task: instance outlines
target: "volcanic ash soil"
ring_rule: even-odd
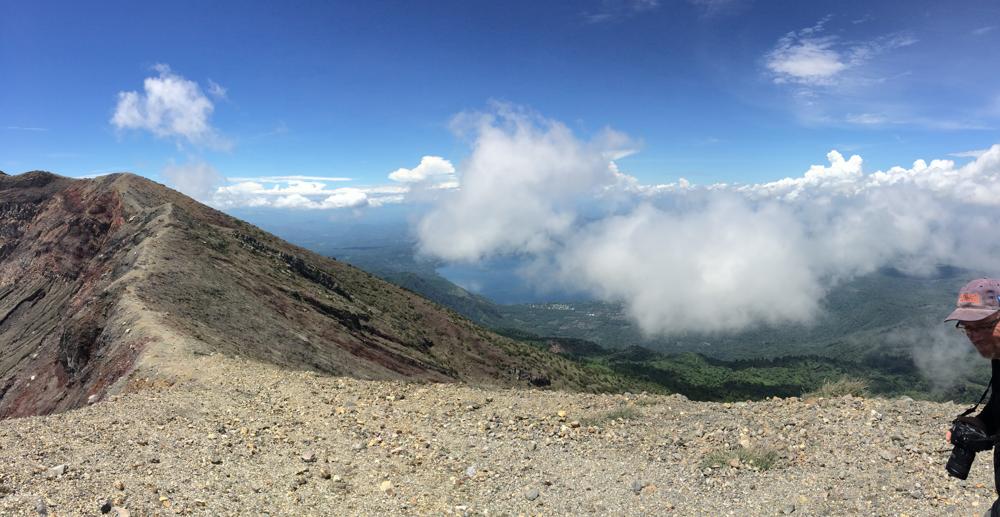
[[[65,414],[0,421],[0,515],[231,515],[785,515],[980,515],[994,499],[990,453],[980,454],[967,482],[948,477],[943,468],[951,449],[942,438],[950,420],[963,406],[899,399],[780,399],[732,404],[693,402],[682,397],[639,394],[605,395],[359,380],[288,371],[249,361],[216,355],[190,357],[191,376],[174,378],[133,376],[124,393]]]

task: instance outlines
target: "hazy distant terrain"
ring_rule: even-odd
[[[694,398],[710,400],[738,400],[778,395],[797,395],[842,377],[864,379],[873,392],[948,400],[973,398],[988,378],[988,363],[977,358],[960,333],[941,321],[954,301],[954,292],[976,273],[943,266],[932,276],[918,277],[887,269],[841,284],[827,295],[824,314],[813,325],[764,326],[733,334],[683,334],[675,336],[644,336],[620,305],[596,301],[496,304],[487,296],[468,292],[440,274],[440,263],[417,260],[405,238],[402,242],[383,241],[372,246],[323,247],[324,251],[446,306],[482,324],[542,346],[574,343],[586,350],[563,345],[566,353],[624,374],[641,378]],[[511,274],[510,284],[525,281]]]

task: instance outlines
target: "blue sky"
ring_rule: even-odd
[[[3,0],[0,28],[0,168],[10,173],[42,168],[73,176],[125,169],[161,180],[166,166],[205,163],[225,178],[298,175],[352,178],[335,186],[387,184],[390,171],[415,167],[424,155],[444,157],[459,168],[470,147],[451,128],[452,117],[464,111],[488,109],[491,101],[509,102],[563,123],[583,139],[610,127],[633,138],[640,150],[617,164],[644,183],[671,182],[683,177],[695,183],[732,182],[752,183],[799,175],[833,149],[864,156],[866,172],[985,148],[996,142],[1000,118],[1000,84],[995,55],[1000,46],[1000,4],[993,2],[775,2],[732,0],[609,0],[561,2],[296,2],[288,3],[164,2],[143,5],[133,2],[24,2]],[[143,79],[158,76],[157,64],[167,65],[176,79],[195,83],[212,107],[205,117],[212,140],[111,123],[123,91],[143,94]]]

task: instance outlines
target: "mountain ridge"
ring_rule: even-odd
[[[0,417],[46,413],[80,406],[121,390],[135,369],[155,375],[193,375],[186,365],[195,354],[224,353],[292,368],[371,379],[482,383],[504,386],[546,386],[597,391],[624,387],[620,379],[588,372],[572,362],[479,328],[456,314],[349,265],[312,253],[140,176],[125,173],[74,180],[39,170],[0,178],[0,340],[6,344],[0,362]]]

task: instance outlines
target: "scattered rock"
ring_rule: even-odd
[[[53,479],[61,477],[67,472],[68,468],[66,464],[62,464],[51,468],[47,471],[46,476],[49,479]]]
[[[101,514],[106,514],[110,513],[113,507],[112,503],[110,500],[106,500],[101,504],[100,509]]]
[[[793,504],[788,504],[782,509],[782,513],[788,515],[786,514],[791,514],[795,512],[797,507]]]
[[[524,491],[524,497],[529,501],[533,501],[538,498],[540,494],[538,490],[534,488]]]
[[[48,509],[46,503],[42,498],[37,500],[35,508],[38,515],[43,516],[48,516]]]
[[[379,486],[379,490],[384,493],[389,494],[393,493],[393,486],[392,482],[388,480],[383,480]]]
[[[315,462],[317,459],[315,452],[311,450],[304,452],[301,456],[302,461],[309,463]]]
[[[466,477],[470,478],[474,478],[476,476],[477,472],[477,468],[474,466],[469,466],[465,471],[465,473]]]
[[[644,482],[637,479],[631,481],[630,485],[630,489],[636,494],[640,494],[646,485]]]

